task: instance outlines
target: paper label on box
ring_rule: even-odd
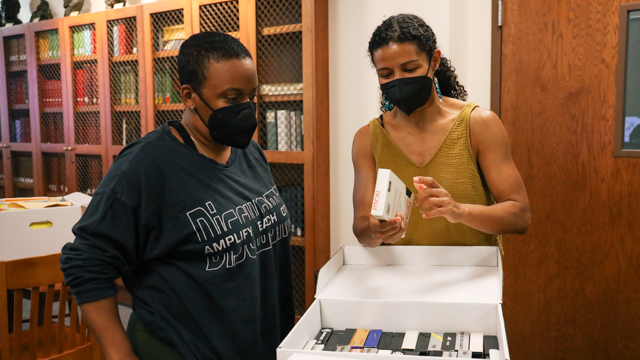
[[[73,11],[75,12],[71,12],[69,16],[77,16],[79,13],[79,11]]]
[[[114,9],[124,8],[122,7],[124,7],[124,3],[117,3],[114,5]]]

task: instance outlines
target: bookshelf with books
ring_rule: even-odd
[[[31,196],[35,195],[34,186],[35,179],[33,169],[33,160],[37,158],[34,122],[32,118],[32,99],[34,98],[32,81],[34,61],[29,55],[27,43],[31,39],[26,26],[16,26],[2,29],[0,45],[2,49],[0,69],[0,117],[2,124],[0,132],[1,137],[3,161],[3,189],[6,196]]]
[[[108,150],[106,138],[107,118],[105,114],[107,107],[105,85],[106,76],[104,56],[107,51],[105,12],[99,12],[64,18],[63,33],[60,37],[66,39],[64,50],[68,59],[65,64],[68,76],[65,82],[69,96],[65,99],[68,110],[66,114],[69,125],[69,138],[68,145],[65,149],[68,154],[70,167],[67,187],[73,191],[77,191],[90,195],[94,193],[108,166]]]
[[[36,61],[36,72],[38,101],[34,102],[34,114],[39,115],[36,120],[38,136],[37,148],[38,156],[34,164],[35,172],[41,174],[41,180],[34,183],[37,195],[54,196],[61,196],[69,191],[67,182],[70,160],[70,155],[65,150],[69,144],[68,129],[68,124],[65,120],[65,101],[67,97],[67,93],[63,80],[67,78],[66,69],[62,65],[66,58],[61,39],[61,19],[56,19],[30,24],[33,41],[29,46],[33,47]]]
[[[181,99],[177,66],[177,57],[179,48],[183,41],[192,34],[191,2],[176,0],[168,0],[143,5],[143,27],[148,30],[144,31],[145,53],[145,74],[151,74],[145,78],[145,86],[146,92],[145,101],[148,117],[147,130],[151,131],[169,121],[182,118],[183,105]]]
[[[326,86],[328,75],[327,45],[328,7],[326,0],[257,0],[253,3],[255,7],[255,39],[252,43],[254,48],[260,86],[258,94],[258,116],[259,124],[256,139],[264,150],[280,193],[290,213],[292,221],[292,262],[294,270],[294,292],[296,315],[300,315],[313,300],[315,292],[315,274],[329,258],[329,191],[328,106],[328,90]]]
[[[147,109],[144,105],[145,92],[144,76],[139,76],[145,72],[145,51],[143,26],[143,14],[142,7],[126,7],[105,12],[106,32],[102,41],[107,44],[107,51],[103,55],[108,67],[108,79],[106,86],[105,93],[108,97],[106,111],[107,125],[107,137],[109,166],[113,161],[114,157],[128,144],[143,136],[148,131],[147,118]]]

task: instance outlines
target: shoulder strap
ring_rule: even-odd
[[[174,122],[170,122],[169,125],[170,126],[176,129],[181,137],[185,145],[186,145],[198,152],[198,151],[190,135],[187,131],[185,127],[178,121]]]

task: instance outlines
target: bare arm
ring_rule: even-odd
[[[382,243],[393,243],[400,239],[404,233],[406,228],[406,220],[400,217],[396,217],[386,222],[381,222],[370,215],[375,187],[376,173],[376,167],[371,148],[369,125],[366,125],[359,129],[354,138],[352,150],[352,158],[355,174],[353,196],[354,215],[353,230],[354,234],[362,245],[373,247],[379,246]]]
[[[104,299],[80,305],[82,315],[86,317],[87,322],[96,338],[107,360],[137,360],[122,324],[119,314],[116,297],[112,296]]]
[[[424,218],[430,218],[442,216],[453,223],[461,223],[483,232],[492,234],[525,233],[530,225],[530,210],[526,190],[522,179],[512,159],[510,145],[507,133],[501,121],[493,112],[478,108],[471,114],[471,137],[474,148],[478,155],[478,161],[490,191],[497,203],[490,206],[457,203],[445,190],[431,178],[425,177],[418,177],[414,179],[416,186],[420,192],[416,197],[416,205],[420,208]]]

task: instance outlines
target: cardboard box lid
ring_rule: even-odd
[[[421,301],[451,303],[488,303],[497,304],[502,302],[502,271],[501,256],[498,247],[446,246],[381,246],[374,249],[360,246],[343,246],[319,272],[316,293],[316,299],[351,299]]]
[[[64,199],[68,201],[71,201],[77,204],[86,208],[89,204],[92,198],[91,196],[84,194],[80,192],[76,192],[65,195],[64,194]]]

